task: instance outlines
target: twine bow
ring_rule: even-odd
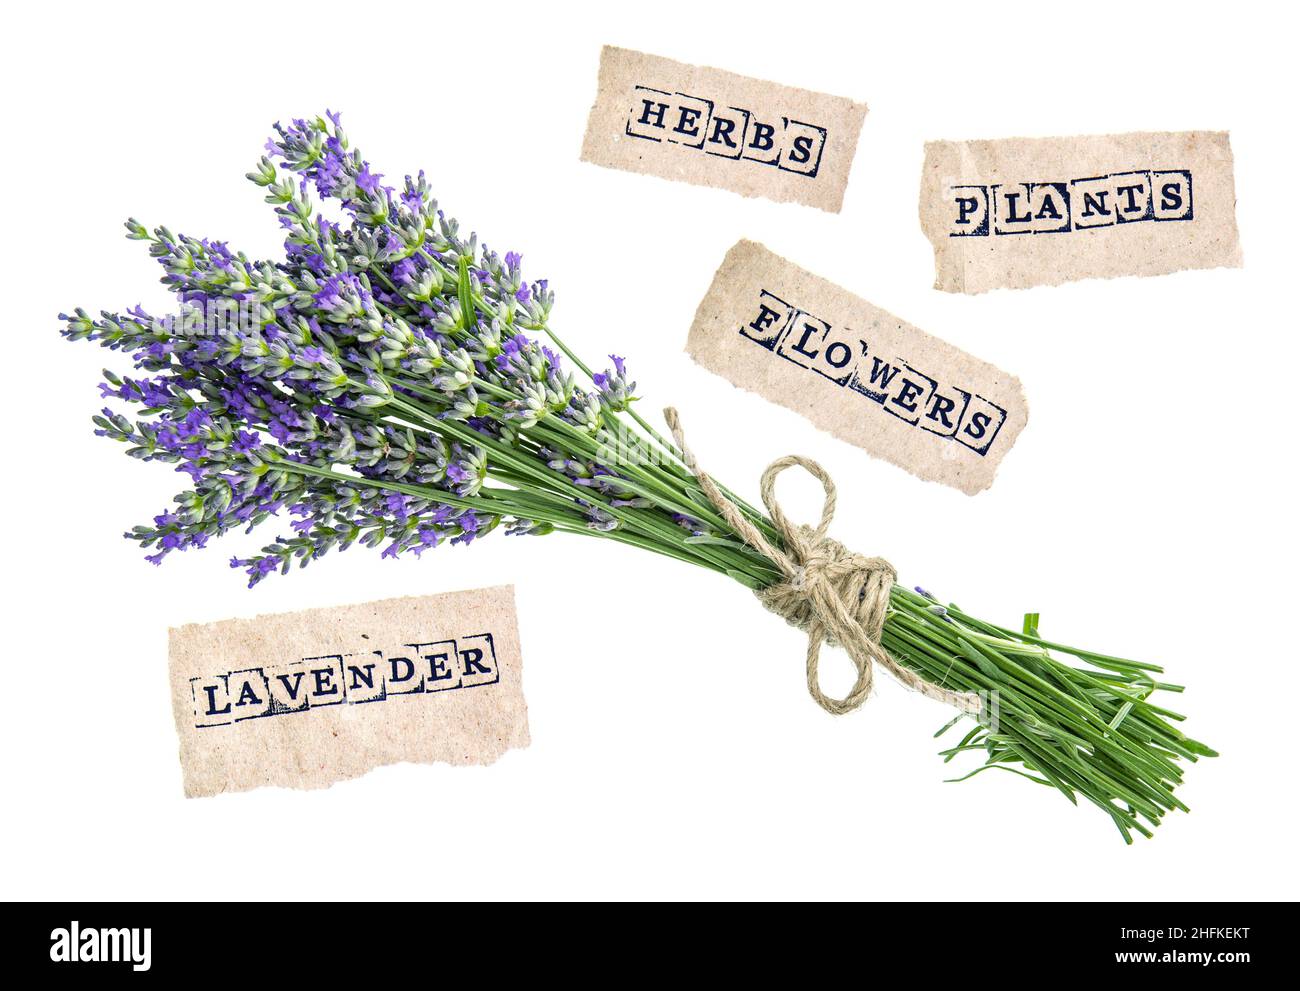
[[[853,711],[865,701],[873,685],[873,665],[878,663],[904,686],[969,713],[980,712],[979,696],[941,688],[898,664],[879,643],[897,573],[887,561],[854,553],[826,535],[836,507],[837,489],[827,472],[814,460],[791,455],[773,461],[761,475],[761,497],[783,546],[778,549],[700,467],[686,445],[677,410],[668,407],[663,413],[684,461],[694,472],[698,485],[734,532],[777,567],[785,579],[756,592],[763,605],[809,635],[806,659],[807,687],[812,698],[828,712],[838,715]],[[781,472],[796,464],[820,481],[826,494],[820,521],[815,528],[789,522],[774,494],[774,484]],[[842,700],[827,696],[820,688],[818,669],[822,642],[845,649],[855,666],[858,679]]]

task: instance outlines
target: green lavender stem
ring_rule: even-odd
[[[965,780],[991,768],[1001,768],[1061,792],[1076,805],[1080,796],[1106,812],[1128,843],[1135,832],[1149,837],[1166,812],[1187,807],[1173,793],[1183,777],[1177,758],[1193,762],[1216,752],[1179,732],[1171,723],[1184,717],[1147,701],[1155,691],[1177,689],[1149,678],[1161,668],[1044,641],[1030,623],[1020,632],[987,623],[902,586],[894,586],[881,644],[902,664],[940,687],[979,694],[985,703],[980,717],[958,717],[943,728],[974,722],[958,744],[941,752],[947,762],[978,751],[985,762],[955,780]],[[572,508],[573,481],[499,442],[484,438],[455,420],[441,418],[438,393],[397,378],[391,383],[416,398],[394,400],[387,414],[459,441],[489,446],[489,472],[515,488],[487,490],[479,499],[455,501],[442,492],[339,475],[335,477],[464,507],[533,518],[568,532],[606,538],[730,576],[750,589],[761,589],[779,578],[775,567],[741,542],[709,504],[680,461],[680,453],[631,410],[629,414],[645,432],[638,440],[662,456],[650,465],[619,464],[623,487],[663,512],[652,513],[613,506],[608,499],[587,491],[583,498],[602,504],[621,524],[608,532],[585,527],[583,515]],[[597,453],[596,441],[559,419],[543,418],[533,430],[537,440],[585,459]],[[662,521],[664,512],[695,516],[721,536],[697,539]],[[550,327],[542,329],[588,378],[591,370]],[[749,516],[761,521],[770,539],[779,539],[769,519],[746,505]],[[1054,650],[1095,666],[1070,666],[1051,655]],[[475,384],[491,395],[493,384],[476,380]],[[291,471],[312,471],[304,466],[288,466]]]
[[[925,595],[895,585],[881,643],[899,662],[938,686],[981,695],[985,711],[978,717],[957,717],[942,732],[963,721],[975,723],[957,745],[941,752],[947,762],[965,753],[981,752],[985,763],[956,780],[965,780],[989,768],[1001,768],[1060,791],[1075,804],[1080,796],[1107,812],[1127,843],[1135,831],[1149,837],[1166,812],[1187,807],[1173,794],[1183,775],[1177,757],[1192,762],[1216,752],[1181,733],[1171,723],[1184,717],[1147,701],[1156,690],[1179,690],[1149,678],[1159,666],[1116,658],[1043,640],[1032,625],[1019,632],[977,620],[951,605],[944,607]],[[774,567],[744,545],[717,514],[700,504],[701,494],[687,475],[620,465],[629,489],[669,513],[693,514],[730,539],[731,546],[691,538],[654,515],[608,507],[624,526],[607,532],[584,528],[581,513],[564,513],[570,481],[556,472],[547,477],[534,460],[513,458],[508,450],[492,451],[515,484],[555,491],[550,501],[512,504],[508,489],[490,496],[510,511],[550,522],[570,532],[609,538],[730,576],[755,590],[778,579]],[[550,445],[590,457],[595,442],[559,421],[541,420],[537,433]],[[466,428],[412,402],[400,401],[394,404],[449,437],[466,440]],[[549,327],[546,333],[580,369],[591,373]],[[1071,666],[1056,659],[1051,649],[1096,666]],[[666,451],[668,444],[655,433],[647,441]],[[425,498],[447,498],[439,493],[423,492]],[[771,522],[751,509],[773,533]]]

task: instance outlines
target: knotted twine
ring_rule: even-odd
[[[826,535],[836,507],[837,489],[827,472],[814,460],[792,455],[772,461],[761,477],[760,494],[784,547],[775,547],[733,501],[723,494],[687,447],[677,410],[668,407],[663,414],[685,464],[692,470],[702,491],[738,537],[776,566],[785,579],[755,592],[765,607],[808,634],[806,662],[807,688],[814,701],[836,716],[856,710],[867,698],[873,685],[873,665],[878,663],[905,687],[969,713],[980,712],[979,696],[941,688],[898,664],[879,643],[897,573],[885,559],[858,555]],[[796,464],[822,483],[825,496],[820,522],[815,528],[789,522],[773,492],[779,473]],[[855,666],[858,676],[852,689],[842,700],[827,696],[820,688],[818,669],[822,642],[845,649]]]

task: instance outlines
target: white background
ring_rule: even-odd
[[[5,642],[0,680],[0,894],[28,898],[834,897],[839,898],[1273,898],[1297,895],[1294,847],[1296,238],[1295,24],[1279,5],[908,5],[827,7],[801,4],[366,4],[13,7],[5,26],[4,435]],[[887,680],[857,714],[832,719],[805,695],[802,638],[725,580],[649,554],[577,538],[501,539],[393,563],[361,548],[249,591],[226,559],[264,543],[266,530],[150,567],[119,533],[161,511],[180,484],[166,466],[137,464],[89,432],[100,368],[121,358],[58,338],[60,309],[167,305],[153,262],[120,232],[126,215],[270,256],[280,239],[270,209],[245,179],[274,120],[340,109],[354,143],[391,179],[424,167],[444,207],[558,290],[554,326],[583,354],[626,354],[650,413],[678,404],[702,464],[749,496],[769,459],[797,450],[826,464],[842,492],[834,535],[975,613],[1012,625],[1036,609],[1048,637],[1166,664],[1189,730],[1225,755],[1192,767],[1181,795],[1193,807],[1129,849],[1102,814],[1005,774],[949,785],[932,736],[949,712]],[[533,745],[487,768],[395,765],[320,792],[265,791],[185,801],[166,681],[168,625],[509,582],[517,584]],[[932,290],[932,255],[916,221],[923,141],[1144,130],[1230,129],[1246,267],[961,297]],[[695,367],[681,351],[692,314],[726,248],[747,236],[1022,378],[1032,417],[992,489],[974,498],[914,478]],[[841,216],[593,167],[577,160],[603,42],[861,99],[870,105]],[[786,476],[781,495],[797,516],[816,512],[815,486]],[[826,689],[848,687],[848,661],[831,654]]]

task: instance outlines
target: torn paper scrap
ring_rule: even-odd
[[[695,316],[686,347],[696,362],[739,386],[804,415],[818,427],[916,475],[973,494],[991,486],[997,467],[1027,422],[1028,408],[1018,379],[966,353],[780,257],[758,243],[742,240],[728,252]]]
[[[725,189],[745,195],[799,203],[832,212],[839,212],[867,106],[848,99],[780,85],[712,68],[689,65],[627,49],[605,46],[601,54],[597,94],[589,118],[580,158],[593,164]]]
[[[919,204],[921,225],[935,252],[936,288],[951,292],[978,293],[991,289],[1052,285],[1085,278],[1165,274],[1179,270],[1241,266],[1242,260],[1236,221],[1232,153],[1227,132],[1193,131],[1054,138],[931,142],[926,145]]]
[[[397,761],[489,764],[511,748],[527,747],[529,738],[513,587],[497,587],[183,626],[169,630],[170,678],[186,796],[197,797],[270,785],[315,789]]]

